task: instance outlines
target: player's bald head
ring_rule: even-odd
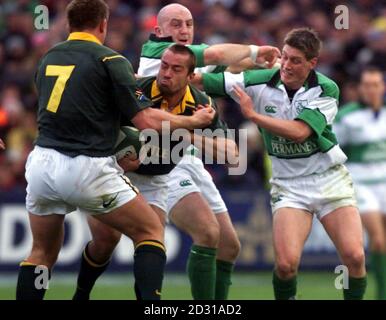
[[[180,44],[187,45],[192,44],[194,35],[194,24],[192,15],[188,8],[180,4],[172,3],[162,8],[159,13],[157,17],[157,25],[154,29],[157,37],[171,37],[173,41]]]
[[[161,25],[173,18],[180,17],[188,18],[192,19],[192,15],[189,9],[186,7],[180,4],[176,3],[172,3],[163,7],[159,12],[157,16],[157,25]]]

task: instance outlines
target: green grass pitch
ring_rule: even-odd
[[[233,284],[230,291],[229,299],[234,300],[273,300],[273,292],[271,282],[271,272],[256,272],[254,273],[235,273],[232,280]],[[298,278],[298,293],[297,298],[300,300],[337,300],[342,299],[342,291],[335,289],[334,284],[336,275],[332,272],[301,272]],[[98,281],[93,291],[91,298],[93,299],[110,300],[135,299],[133,288],[133,278],[132,274],[121,274],[117,275],[109,274],[105,274]],[[165,273],[162,299],[171,300],[191,299],[190,289],[186,274],[179,274]],[[76,274],[54,274],[45,298],[51,300],[67,300],[71,299],[75,286],[76,278]],[[9,275],[0,274],[0,300],[9,300],[15,298],[16,275],[9,276]],[[365,299],[374,299],[375,295],[375,285],[371,274],[368,278],[368,285]]]

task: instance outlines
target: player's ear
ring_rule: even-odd
[[[154,28],[155,34],[157,37],[161,37],[162,35],[162,31],[160,27],[161,26],[155,26]]]
[[[99,32],[103,34],[104,33],[107,31],[107,19],[104,19],[100,22],[99,27]]]
[[[317,63],[318,59],[319,58],[315,57],[309,60],[311,67],[311,69],[314,69]]]
[[[195,73],[193,72],[189,74],[188,77],[188,81],[190,82],[194,79],[195,75]]]

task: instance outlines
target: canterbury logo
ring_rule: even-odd
[[[265,106],[265,112],[268,113],[276,113],[276,106]]]
[[[155,289],[155,294],[159,296],[161,296],[161,292],[157,289],[156,291]]]
[[[184,180],[180,182],[180,186],[183,187],[187,186],[192,185],[191,181],[188,179],[186,180]]]

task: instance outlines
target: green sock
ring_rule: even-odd
[[[297,287],[297,276],[294,276],[293,278],[285,280],[280,279],[277,275],[275,271],[273,273],[273,281],[274,295],[276,300],[294,300],[296,295]]]
[[[231,281],[231,277],[233,272],[234,266],[234,264],[226,261],[218,260],[216,262],[216,278],[215,299],[218,300],[227,300],[228,296],[229,288],[232,283]]]
[[[383,279],[383,294],[381,298],[382,300],[386,300],[386,255],[384,252],[382,255],[382,263]]]
[[[42,285],[38,289],[35,283],[38,277],[42,277],[42,274],[36,273],[35,272],[37,265],[32,264],[28,262],[23,261],[20,265],[18,276],[16,294],[16,300],[43,300],[46,290]],[[50,271],[48,271],[48,277],[47,282],[50,278]]]
[[[215,298],[216,276],[216,248],[210,248],[194,245],[193,244],[190,251],[187,263],[187,270],[191,286],[191,290],[193,299],[198,300],[212,300]]]
[[[382,253],[378,252],[371,252],[370,255],[370,266],[372,270],[375,277],[376,283],[376,290],[377,288],[376,298],[379,300],[385,300],[386,298],[386,255]]]
[[[110,261],[110,260],[102,264],[96,263],[90,256],[88,252],[88,243],[83,252],[82,256],[80,269],[77,280],[77,286],[76,291],[72,299],[75,300],[89,300],[89,296],[94,285],[96,281],[99,277],[106,269]]]
[[[349,277],[348,289],[343,289],[344,299],[345,300],[362,300],[366,289],[367,284],[367,280],[366,276],[361,278],[357,278]]]

